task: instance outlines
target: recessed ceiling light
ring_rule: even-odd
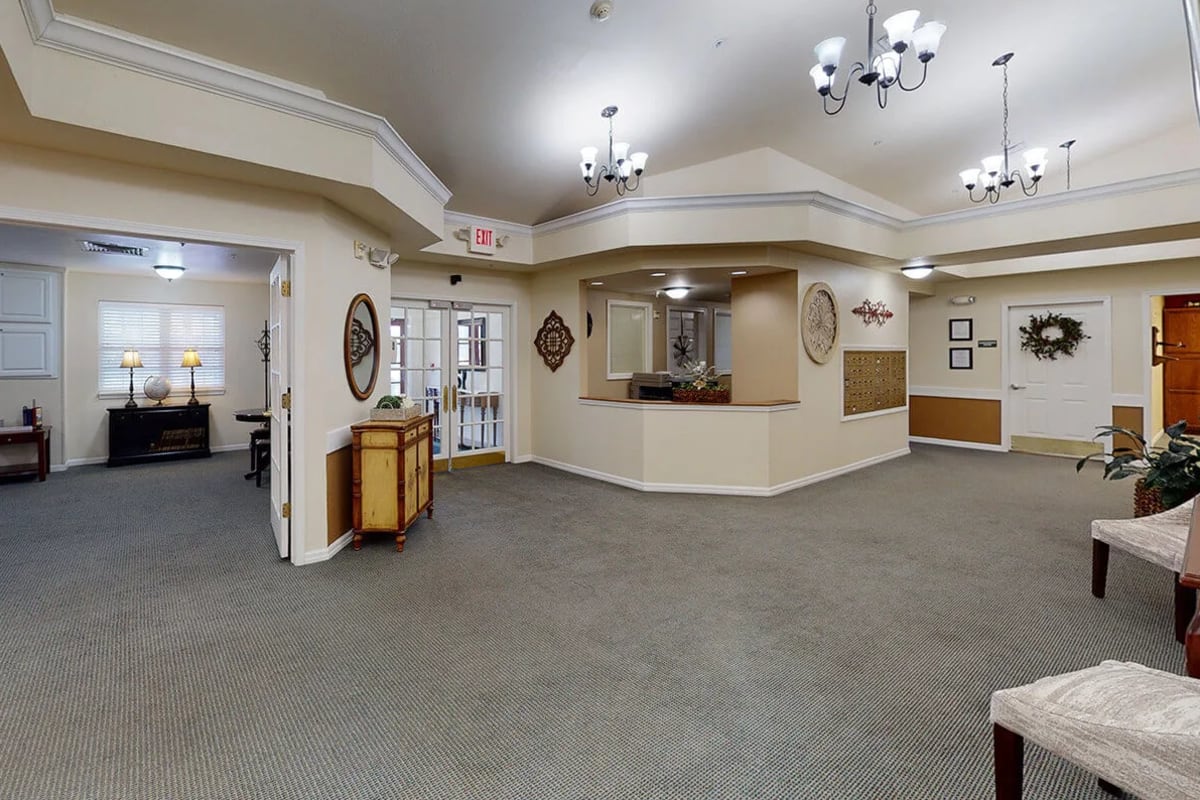
[[[651,273],[651,277],[665,277],[667,273],[663,272],[653,272],[655,273]]]
[[[591,280],[590,285],[595,286],[600,286],[604,285],[604,281],[595,280],[597,281],[592,281]]]
[[[730,272],[732,276],[740,276],[748,274],[748,270],[738,270]]]

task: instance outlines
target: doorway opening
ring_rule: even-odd
[[[1164,429],[1182,420],[1187,421],[1187,434],[1200,434],[1200,293],[1153,295],[1149,298],[1151,334],[1150,394],[1148,399],[1149,425],[1149,441],[1156,442],[1162,438]]]

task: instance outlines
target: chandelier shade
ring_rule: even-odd
[[[986,201],[994,204],[999,201],[1002,191],[1019,183],[1023,195],[1031,197],[1037,193],[1039,184],[1044,175],[1048,160],[1048,149],[1044,147],[1027,148],[1022,154],[1024,173],[1018,168],[1010,168],[1009,157],[1012,146],[1009,139],[1008,65],[1014,54],[1010,52],[996,58],[992,63],[1003,70],[1003,90],[1002,97],[1003,119],[1001,149],[1000,154],[986,157],[981,160],[982,169],[968,169],[960,172],[959,176],[972,202],[981,203]],[[980,186],[983,191],[980,197],[975,197],[974,190]]]
[[[580,171],[590,197],[596,195],[603,180],[614,184],[618,195],[623,195],[628,191],[635,191],[640,185],[640,178],[644,171],[649,154],[640,151],[630,154],[631,145],[626,142],[614,142],[613,118],[618,112],[617,106],[609,106],[601,111],[601,116],[609,121],[609,142],[607,163],[598,164],[599,148],[589,146],[581,148]]]
[[[902,11],[889,17],[882,23],[887,35],[888,46],[878,53],[875,26],[876,4],[870,0],[865,8],[868,17],[867,36],[867,56],[865,61],[855,61],[845,73],[845,84],[839,97],[834,87],[846,41],[845,37],[831,37],[820,42],[814,49],[818,64],[808,72],[822,101],[824,112],[832,117],[844,108],[852,80],[857,76],[859,83],[875,87],[879,108],[886,108],[888,89],[894,86],[910,93],[923,85],[927,76],[928,64],[936,55],[947,26],[941,22],[931,21],[917,27],[921,12],[917,10]],[[920,80],[913,86],[905,85],[902,79],[905,61],[904,54],[914,52],[923,69]]]

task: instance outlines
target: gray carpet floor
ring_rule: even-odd
[[[1088,521],[1130,513],[1132,485],[1101,482],[1098,470],[1077,477],[1069,460],[917,446],[911,456],[771,499],[646,495],[531,465],[490,467],[436,476],[436,519],[417,522],[401,555],[384,536],[317,566],[296,568],[278,559],[267,526],[267,492],[242,479],[243,453],[198,462],[70,470],[41,483],[0,484],[0,799],[257,798],[544,800],[761,798],[955,800],[992,797],[989,692],[1115,657],[1182,673],[1184,657],[1172,637],[1170,574],[1113,551],[1108,600],[1090,597]],[[1027,758],[1028,799],[1104,798],[1088,775],[1032,747]]]

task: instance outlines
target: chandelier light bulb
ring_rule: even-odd
[[[814,82],[816,90],[823,96],[828,94],[830,90],[830,83],[831,77],[824,70],[822,66],[818,64],[811,69],[809,73]]]
[[[593,176],[594,165],[583,162],[582,161],[579,166],[581,170],[582,176],[585,181],[589,181]]]
[[[978,183],[980,172],[980,170],[976,168],[965,170],[959,173],[959,175],[965,187],[969,190],[973,189]]]
[[[886,89],[895,83],[899,75],[901,56],[897,51],[886,51],[875,58],[872,71],[878,74],[879,87]]]
[[[888,36],[890,46],[898,53],[904,52],[907,48],[909,42],[912,38],[915,26],[920,14],[919,10],[908,10],[896,14],[885,20],[883,24]]]
[[[945,24],[935,21],[931,21],[924,24],[913,33],[912,44],[918,55],[919,61],[926,63],[935,57],[942,37],[946,30]]]
[[[832,76],[839,64],[846,41],[845,37],[838,36],[826,39],[819,43],[814,50],[819,63],[826,75]]]

